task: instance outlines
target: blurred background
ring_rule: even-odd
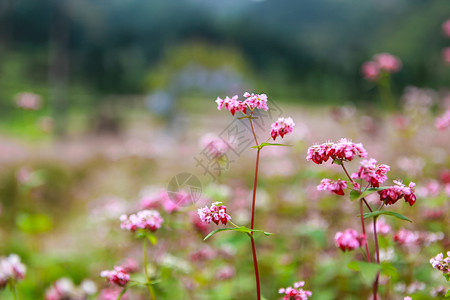
[[[358,208],[334,195],[318,195],[316,187],[324,176],[336,178],[339,171],[305,162],[308,145],[346,137],[363,143],[372,158],[391,165],[392,177],[415,181],[421,188],[416,206],[395,208],[416,222],[405,227],[425,238],[401,246],[386,236],[383,251],[397,251],[389,259],[398,270],[381,287],[384,299],[401,299],[408,294],[419,300],[441,296],[444,283],[428,263],[430,257],[450,248],[448,206],[450,190],[449,130],[437,131],[434,119],[450,108],[450,52],[445,56],[443,51],[450,43],[441,25],[450,17],[450,1],[404,0],[165,0],[0,0],[0,256],[16,252],[28,267],[27,278],[18,285],[21,299],[41,299],[56,280],[67,276],[77,287],[88,277],[97,287],[88,299],[116,299],[101,295],[109,287],[99,274],[130,257],[142,264],[140,244],[120,228],[119,215],[143,209],[142,203],[166,189],[171,178],[182,171],[195,174],[201,181],[204,199],[195,206],[172,210],[159,206],[165,222],[158,234],[159,243],[151,250],[152,276],[162,279],[156,287],[160,299],[252,299],[254,291],[248,240],[228,233],[203,243],[206,228],[199,228],[194,220],[197,206],[220,200],[229,206],[229,214],[243,225],[248,223],[255,153],[249,150],[229,162],[214,178],[200,168],[197,160],[210,137],[219,135],[233,121],[230,113],[216,111],[215,98],[251,92],[268,94],[273,117],[291,116],[297,124],[293,136],[286,138],[293,148],[267,150],[262,165],[256,227],[276,233],[275,237],[258,239],[265,299],[277,299],[277,289],[305,279],[314,299],[362,299],[369,296],[371,288],[358,274],[346,268],[335,268],[353,259],[334,248],[333,234],[353,225]],[[378,53],[391,53],[401,60],[400,69],[369,81],[360,68]],[[128,299],[146,299],[145,289],[128,293]],[[392,234],[406,224],[392,221]],[[10,292],[0,290],[0,299],[13,299]],[[449,112],[444,127],[450,125]],[[349,168],[356,172],[358,163]]]

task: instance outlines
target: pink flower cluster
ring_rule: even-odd
[[[419,246],[427,246],[431,244],[439,241],[444,238],[444,234],[442,232],[438,232],[414,231],[410,231],[405,229],[401,229],[393,236],[393,240],[400,245],[408,247]]]
[[[261,109],[268,110],[267,101],[267,95],[263,94],[251,94],[247,92],[243,94],[246,98],[244,101],[238,100],[238,96],[236,95],[231,98],[225,96],[225,99],[217,98],[216,102],[218,106],[218,110],[221,110],[223,108],[230,111],[233,115],[237,112],[241,111],[242,113],[246,114],[248,108],[252,111],[256,108],[257,109]]]
[[[442,57],[442,59],[446,64],[450,64],[450,47],[447,47],[443,48],[441,53]]]
[[[410,182],[407,188],[402,182],[398,180],[394,180],[395,185],[383,190],[377,192],[380,196],[380,201],[385,201],[385,205],[391,205],[395,203],[402,198],[412,206],[415,203],[416,199],[415,191],[414,186],[415,188],[415,182]]]
[[[381,53],[374,56],[372,61],[365,62],[362,66],[361,70],[363,75],[367,80],[374,81],[378,80],[381,72],[391,73],[395,73],[399,71],[402,67],[402,63],[400,59],[392,54],[386,53]]]
[[[110,287],[102,289],[97,299],[98,300],[114,300],[118,299],[123,289],[115,286],[110,286]],[[128,294],[126,293],[121,296],[123,297],[119,298],[123,300],[128,300]]]
[[[41,106],[41,104],[42,100],[40,96],[33,93],[21,93],[16,96],[16,103],[18,107],[27,110],[38,110]]]
[[[447,252],[447,257],[444,258],[444,257],[443,253],[440,253],[434,257],[433,256],[430,260],[430,262],[433,267],[434,268],[438,270],[444,274],[446,274],[450,273],[450,251]]]
[[[387,180],[388,177],[386,175],[389,170],[390,172],[390,166],[383,164],[379,165],[375,159],[372,158],[368,160],[362,160],[360,164],[361,164],[360,168],[359,168],[358,172],[352,174],[351,177],[353,179],[360,179],[364,180],[369,183],[373,187],[379,187],[381,183]]]
[[[283,138],[285,134],[291,133],[292,132],[295,125],[295,124],[292,119],[293,118],[287,117],[289,118],[279,118],[276,122],[272,124],[271,129],[271,137],[275,140],[277,136],[281,136],[281,138]]]
[[[216,159],[219,158],[224,155],[229,148],[230,148],[228,144],[221,138],[216,135],[210,134],[206,134],[200,139],[200,143],[201,147],[205,149],[212,157]]]
[[[442,31],[445,37],[449,37],[450,39],[450,19],[446,20],[442,25]]]
[[[181,205],[186,204],[191,201],[191,197],[189,193],[183,190],[181,190],[172,193],[170,198],[167,190],[162,190],[154,194],[144,194],[139,202],[139,207],[142,209],[156,209],[161,207],[164,211],[168,213],[172,213],[179,210]]]
[[[358,235],[357,231],[353,229],[348,229],[343,232],[337,232],[335,236],[335,242],[338,247],[344,252],[348,250],[348,251],[356,249],[365,245],[366,243],[366,238],[364,234]]]
[[[349,161],[353,160],[356,156],[363,157],[363,158],[367,157],[367,152],[361,143],[354,143],[347,139],[343,138],[337,143],[329,142],[318,145],[314,145],[309,147],[306,159],[309,161],[312,161],[317,164],[321,164],[324,162],[328,161],[329,157],[333,159],[331,160]]]
[[[121,286],[125,286],[129,281],[130,280],[130,276],[128,272],[123,268],[119,266],[115,266],[113,270],[106,270],[101,272],[101,277],[105,277],[110,283],[115,284]]]
[[[19,256],[15,254],[11,254],[7,257],[0,257],[0,289],[5,287],[10,281],[17,281],[25,277],[26,269],[25,265],[21,263]]]
[[[435,127],[439,130],[444,130],[450,126],[450,109],[449,109],[441,116],[435,119]]]
[[[284,294],[283,300],[308,300],[308,297],[312,296],[312,292],[308,290],[303,290],[302,286],[306,285],[304,281],[294,282],[293,286],[294,287],[290,286],[286,288],[280,288],[278,292],[280,293],[278,294]]]
[[[163,223],[163,219],[157,211],[153,210],[143,210],[129,216],[123,215],[120,218],[121,224],[121,228],[126,230],[135,231],[139,229],[149,230],[151,231],[155,231],[160,228],[162,223]]]
[[[343,189],[347,189],[347,182],[340,179],[336,181],[329,179],[323,179],[320,184],[320,185],[316,186],[318,191],[322,191],[327,190],[338,195],[344,195],[344,193]]]
[[[218,225],[220,221],[225,226],[230,219],[231,221],[231,217],[226,213],[226,206],[220,205],[219,207],[220,202],[213,202],[210,208],[206,206],[202,208],[198,209],[198,214],[202,222],[204,222],[208,224],[212,222],[213,222],[217,225]]]
[[[87,299],[89,295],[96,294],[97,290],[95,283],[90,280],[84,280],[81,284],[79,288],[75,286],[71,279],[67,278],[61,278],[54,282],[50,288],[46,290],[45,295],[45,300],[60,300],[83,299]]]

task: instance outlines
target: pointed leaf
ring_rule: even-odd
[[[390,187],[379,187],[377,188],[369,188],[365,191],[362,193],[357,192],[359,191],[353,190],[350,193],[350,199],[351,201],[358,200],[367,196],[375,192],[383,190],[388,188]]]
[[[268,143],[264,142],[266,143],[261,143],[260,145],[254,146],[251,148],[261,149],[266,146],[285,146],[289,147],[293,145],[280,144],[278,143]]]
[[[151,244],[156,245],[158,241],[155,235],[151,234],[148,234],[147,237]]]
[[[399,213],[390,211],[373,211],[375,212],[365,213],[364,214],[364,219],[375,217],[377,217],[380,215],[384,215],[396,217],[396,218],[407,221],[412,223],[412,221],[410,219],[403,215]]]
[[[217,229],[209,233],[204,239],[205,240],[217,233],[223,231],[236,231],[243,232],[249,234],[252,232],[258,232],[262,233],[267,236],[272,234],[272,233],[261,231],[263,230],[253,230],[248,228],[244,226],[238,226],[240,227],[228,228],[223,228]]]
[[[371,285],[373,282],[377,273],[382,269],[381,265],[373,263],[369,263],[360,261],[353,261],[355,262],[351,262],[346,266],[352,270],[356,271],[361,272],[362,276],[362,277],[367,285]]]

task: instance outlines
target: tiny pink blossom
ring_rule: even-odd
[[[210,208],[206,206],[202,208],[198,209],[198,214],[202,222],[204,222],[208,224],[212,222],[213,222],[217,225],[218,225],[220,221],[225,226],[230,219],[231,221],[231,217],[226,213],[226,206],[221,205],[219,206],[216,206],[222,202],[213,202]]]
[[[347,182],[339,179],[336,181],[329,179],[322,179],[321,184],[317,186],[317,190],[320,191],[328,190],[329,192],[334,193],[338,195],[344,195],[344,193],[343,189],[347,189]]]
[[[242,101],[238,100],[238,96],[236,95],[231,98],[227,96],[225,99],[217,98],[216,102],[218,105],[218,110],[220,110],[223,108],[230,111],[233,115],[237,112],[242,111],[245,115],[246,111],[246,106]]]
[[[233,278],[235,274],[235,268],[231,266],[226,266],[224,267],[223,267],[218,270],[217,271],[215,275],[218,280],[227,280]]]
[[[377,232],[378,234],[385,235],[389,234],[391,231],[391,226],[387,223],[383,217],[379,217],[377,220],[376,226]],[[373,225],[369,227],[369,229],[372,233],[373,231]]]
[[[348,229],[343,232],[337,232],[335,236],[335,242],[338,247],[343,251],[348,251],[356,249],[365,245],[366,243],[366,238],[364,234],[358,235],[357,231],[353,229]]]
[[[402,68],[402,64],[401,60],[397,57],[389,53],[381,53],[376,55],[375,55],[373,59],[377,64],[380,69],[389,73],[394,73],[398,72]]]
[[[369,80],[370,81],[375,81],[378,79],[380,71],[378,64],[372,61],[368,61],[363,64],[361,68],[361,71],[365,79]]]
[[[268,106],[267,104],[268,98],[266,94],[257,94],[251,93],[246,92],[245,94],[244,92],[244,98],[245,96],[246,100],[244,100],[244,104],[251,110],[258,109],[262,109],[266,111],[270,108]]]
[[[435,127],[439,130],[444,130],[450,126],[450,109],[449,109],[441,116],[435,119]]]
[[[408,246],[412,246],[416,245],[419,241],[420,237],[418,233],[416,232],[410,231],[402,228],[394,235],[393,240],[399,244],[401,245]]]
[[[330,157],[334,162],[334,160],[347,161],[351,161],[357,156],[364,158],[367,157],[367,152],[361,143],[354,143],[349,140],[343,137],[338,143],[329,142],[319,145],[314,145],[308,148],[307,157],[305,158],[309,161],[312,161],[317,164],[320,164],[327,161]]]
[[[143,210],[129,216],[123,215],[120,217],[121,223],[121,228],[126,230],[135,231],[139,229],[149,230],[151,231],[155,231],[160,228],[162,223],[163,223],[163,219],[157,211],[153,210]]]
[[[15,254],[11,254],[7,257],[0,257],[0,289],[5,287],[10,281],[16,281],[20,280],[24,278],[26,273],[26,269],[25,265],[21,263],[19,256]]]
[[[97,300],[116,300],[119,296],[121,293],[123,289],[115,286],[110,286],[112,287],[105,288],[101,290]],[[128,293],[124,293],[121,298],[122,300],[126,300],[130,298],[128,298]]]
[[[214,158],[216,159],[222,157],[226,152],[226,151],[230,149],[229,145],[221,138],[218,136],[211,134],[207,134],[203,136],[202,136],[200,140],[200,146],[205,150],[202,150],[206,152]]]
[[[442,31],[445,37],[450,37],[450,19],[446,20],[442,25]]]
[[[412,300],[412,298],[408,296],[404,297],[404,300]]]
[[[295,123],[293,122],[292,118],[288,117],[289,118],[279,118],[276,122],[272,124],[271,128],[271,137],[275,140],[277,136],[281,136],[281,138],[283,138],[285,134],[291,133],[292,132],[294,127],[295,127]]]
[[[443,48],[442,53],[441,51],[442,59],[446,64],[450,64],[450,47],[445,47],[447,48]]]
[[[444,258],[444,257],[443,253],[440,253],[430,259],[430,264],[437,270],[438,270],[444,274],[446,274],[450,273],[450,251],[447,252],[447,257]]]
[[[368,160],[362,160],[360,164],[361,164],[360,168],[359,168],[358,172],[352,174],[351,177],[353,179],[360,179],[364,180],[369,183],[373,187],[379,187],[381,183],[387,180],[388,177],[386,175],[389,170],[390,172],[390,167],[384,164],[378,165],[375,159],[372,158]]]
[[[106,270],[101,272],[101,277],[105,277],[110,283],[115,284],[120,286],[124,286],[128,283],[130,279],[130,275],[126,271],[125,269],[119,266],[115,266],[113,270]]]
[[[16,96],[16,103],[18,107],[27,110],[38,110],[41,106],[42,99],[40,96],[33,93],[21,93]]]
[[[415,182],[410,182],[407,188],[400,180],[394,180],[395,185],[383,190],[377,192],[380,196],[380,201],[384,201],[386,205],[391,205],[395,203],[402,198],[412,206],[416,202],[415,187]]]
[[[290,286],[286,288],[280,288],[278,291],[279,294],[284,294],[283,300],[308,300],[309,297],[312,296],[312,292],[308,290],[304,290],[302,287],[305,285],[304,281],[294,282],[294,287]]]

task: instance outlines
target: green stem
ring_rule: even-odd
[[[13,293],[13,298],[14,300],[18,300],[19,299],[15,285],[15,282],[10,282],[10,288],[12,295]]]
[[[147,282],[147,287],[150,294],[151,300],[156,300],[152,285],[151,286],[150,279],[148,274],[147,265],[147,240],[145,237],[143,240],[143,248],[144,266],[144,271]]]

